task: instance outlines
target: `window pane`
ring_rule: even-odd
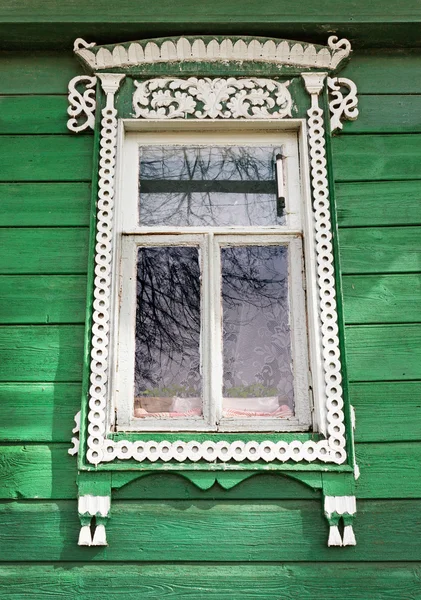
[[[139,197],[139,219],[141,225],[154,226],[227,226],[233,225],[244,226],[253,225],[258,226],[279,225],[285,223],[282,204],[277,199],[276,168],[276,158],[281,152],[279,147],[251,147],[217,146],[213,147],[175,146],[148,146],[140,148]]]
[[[202,414],[200,351],[200,303],[201,295],[200,260],[198,247],[142,247],[138,249],[137,270],[136,346],[135,355],[135,398],[134,417],[175,417],[198,416]]]
[[[223,329],[223,417],[270,417],[283,418],[292,416],[294,404],[288,296],[288,248],[284,246],[234,246],[221,248]]]

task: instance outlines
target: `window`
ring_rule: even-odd
[[[201,36],[142,40],[101,47],[77,38],[74,51],[91,75],[76,76],[69,84],[69,130],[76,132],[94,128],[98,171],[93,180],[88,309],[78,468],[80,545],[106,545],[104,525],[109,510],[111,490],[153,471],[176,471],[204,490],[217,480],[226,490],[258,471],[280,472],[324,492],[324,512],[330,524],[329,545],[355,545],[351,524],[355,511],[354,478],[357,474],[353,446],[352,411],[342,379],[346,372],[341,344],[340,278],[336,279],[335,207],[329,137],[345,120],[358,117],[355,83],[335,75],[351,53],[350,43],[331,35],[326,46],[266,38]],[[343,541],[337,526],[341,515],[345,523]],[[89,524],[94,516],[97,524],[93,538]]]
[[[278,128],[268,132],[257,126],[245,132],[231,124],[188,132],[181,122],[170,132],[145,131],[126,134],[121,170],[122,178],[121,194],[116,207],[121,216],[118,232],[121,250],[119,309],[113,336],[115,347],[115,405],[118,430],[296,431],[309,429],[311,400],[308,378],[308,350],[303,249],[303,208],[297,132]]]

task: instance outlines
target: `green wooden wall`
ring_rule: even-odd
[[[362,474],[357,486],[358,510],[355,527],[358,544],[355,548],[326,548],[327,530],[318,493],[291,480],[262,474],[226,492],[216,487],[204,493],[175,475],[159,475],[139,480],[114,493],[108,532],[109,549],[77,547],[76,460],[67,454],[73,421],[80,400],[92,142],[92,135],[73,136],[66,131],[67,82],[81,71],[69,52],[3,53],[0,62],[0,391],[2,411],[0,422],[0,593],[1,599],[108,599],[281,600],[413,600],[421,598],[421,307],[421,53],[414,51],[357,50],[343,74],[355,80],[360,92],[360,119],[347,125],[333,143],[338,207],[351,399],[357,412],[357,456]]]

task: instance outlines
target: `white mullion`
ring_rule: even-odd
[[[210,385],[212,413],[212,424],[215,428],[222,416],[222,326],[221,293],[220,256],[219,247],[212,232],[208,235],[209,258],[210,290],[210,309],[209,313],[210,329],[210,345],[209,350],[211,387]]]

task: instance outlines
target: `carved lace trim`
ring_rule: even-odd
[[[335,293],[335,287],[331,228],[325,150],[323,112],[318,103],[318,95],[322,89],[325,73],[304,74],[306,86],[312,98],[312,105],[308,113],[308,125],[316,241],[320,315],[322,335],[328,432],[328,440],[286,443],[227,441],[183,442],[136,442],[107,440],[105,434],[105,413],[108,381],[109,305],[111,288],[112,237],[117,126],[117,112],[114,106],[114,96],[124,75],[98,74],[107,97],[106,105],[102,112],[101,129],[97,226],[97,240],[95,262],[95,283],[93,313],[91,364],[89,399],[87,460],[92,464],[120,459],[133,459],[139,461],[171,460],[240,461],[309,461],[320,460],[325,462],[341,464],[346,460],[344,415],[341,382],[341,371]]]
[[[95,43],[88,43],[81,38],[74,41],[74,52],[93,70],[120,68],[171,61],[196,61],[200,62],[219,61],[256,61],[274,63],[280,65],[292,65],[300,67],[332,70],[336,68],[342,60],[349,56],[351,49],[350,41],[343,39],[339,40],[336,36],[329,37],[327,47],[278,39],[226,38],[220,40],[205,36],[200,38],[186,37],[167,39],[146,40],[124,44],[97,47]]]

